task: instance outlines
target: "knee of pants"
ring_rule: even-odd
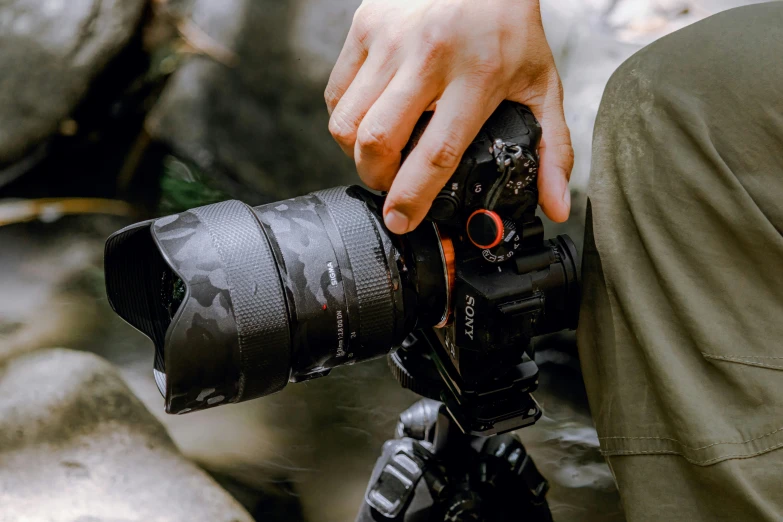
[[[676,32],[637,53],[618,70],[607,86],[595,130],[592,173],[588,193],[591,205],[583,259],[583,300],[579,340],[586,385],[604,451],[610,455],[672,453],[704,466],[725,459],[750,457],[783,446],[780,424],[782,354],[777,341],[782,335],[779,265],[783,255],[783,209],[779,203],[783,190],[783,80],[783,1],[730,11]]]
[[[606,154],[643,156],[637,159],[652,162],[677,162],[677,157],[669,157],[673,150],[681,151],[683,144],[691,145],[692,153],[707,153],[709,161],[742,177],[746,172],[759,170],[759,164],[770,165],[766,155],[780,148],[781,126],[780,115],[783,111],[783,69],[780,58],[783,54],[783,2],[772,2],[725,11],[662,38],[633,55],[613,74],[605,90],[595,127],[594,156],[598,156],[598,164],[608,159]],[[677,169],[651,169],[646,172],[655,179],[639,179],[640,172],[629,172],[635,186],[666,187],[670,181],[679,186],[679,180],[670,180],[668,176],[701,176],[703,173]],[[645,156],[641,152],[655,150],[656,157]],[[770,166],[783,168],[783,159]],[[685,157],[684,161],[697,163],[696,158]],[[627,183],[632,180],[618,179],[619,184]],[[641,148],[641,139],[649,146]],[[602,175],[594,170],[593,175]]]

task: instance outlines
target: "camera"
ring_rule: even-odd
[[[530,344],[533,337],[576,327],[579,297],[577,252],[567,235],[545,240],[542,222],[536,215],[540,126],[528,107],[506,101],[494,112],[465,153],[456,171],[434,200],[427,219],[411,233],[396,237],[386,229],[380,216],[384,197],[359,187],[337,187],[256,208],[238,201],[227,201],[132,225],[110,236],[105,247],[106,289],[113,310],[152,340],[156,348],[154,375],[168,412],[177,414],[260,397],[281,390],[286,384],[325,376],[336,367],[388,355],[392,371],[403,385],[424,396],[442,401],[461,431],[479,436],[500,433],[533,423],[542,414],[532,395],[539,376]],[[430,119],[424,115],[403,155],[414,147]]]

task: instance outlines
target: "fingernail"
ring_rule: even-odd
[[[399,234],[403,234],[408,231],[409,219],[402,213],[396,210],[389,210],[385,216],[385,223],[387,227],[392,233]]]

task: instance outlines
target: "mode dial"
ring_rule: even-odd
[[[497,213],[484,209],[480,209],[471,214],[467,222],[467,233],[469,241],[475,246],[482,250],[482,258],[492,263],[500,263],[506,261],[515,255],[521,245],[521,238],[512,220],[503,220]]]
[[[502,218],[494,211],[484,209],[480,209],[473,212],[468,218],[466,229],[468,237],[472,244],[481,249],[491,249],[497,246],[503,241],[504,235],[504,224]]]

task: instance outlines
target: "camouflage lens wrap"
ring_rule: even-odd
[[[357,196],[357,188],[336,187],[312,194],[323,201],[339,231],[352,271],[358,305],[359,321],[359,336],[363,346],[386,346],[385,354],[397,341],[402,320],[401,286],[394,261],[395,253],[388,234],[363,200]]]
[[[352,276],[335,253],[330,235],[326,231],[318,211],[319,201],[311,196],[303,196],[259,207],[253,209],[266,230],[280,269],[287,297],[292,325],[292,364],[294,377],[321,373],[329,368],[350,362],[356,356],[350,345],[353,332],[358,325],[358,319],[351,315],[349,304],[351,300],[346,290]]]
[[[270,394],[282,389],[289,380],[304,380],[327,374],[331,368],[384,355],[401,343],[416,306],[404,306],[412,296],[402,288],[413,288],[407,278],[404,286],[398,266],[400,255],[379,217],[373,195],[358,187],[340,187],[254,208],[237,201],[226,201],[140,224],[115,234],[107,243],[107,291],[117,312],[155,341],[156,350],[155,379],[166,399],[166,412],[183,413]]]
[[[368,193],[356,187],[340,187],[254,208],[255,212],[266,230],[280,269],[287,296],[292,324],[293,380],[301,380],[321,375],[331,368],[383,355],[400,341],[403,319],[402,289],[395,261],[396,251],[378,218],[368,206]]]
[[[207,227],[226,270],[238,335],[241,366],[241,380],[238,400],[247,400],[278,391],[287,383],[290,370],[290,335],[288,315],[281,280],[268,240],[251,208],[240,201],[227,201],[192,210]]]
[[[238,201],[227,201],[159,219],[152,225],[152,235],[168,264],[186,284],[187,294],[168,331],[165,345],[166,407],[169,413],[180,413],[253,398],[280,390],[285,386],[290,372],[290,335],[287,309],[282,286],[269,243],[250,207]]]

